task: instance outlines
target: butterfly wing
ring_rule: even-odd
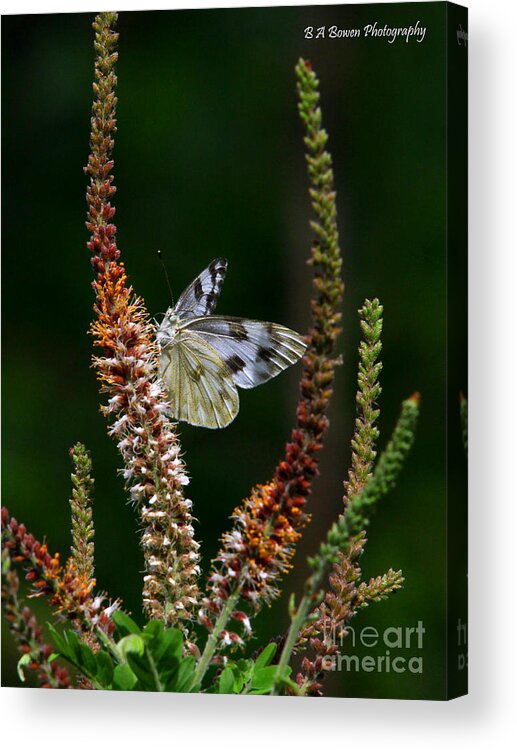
[[[174,308],[176,315],[181,319],[210,315],[216,306],[224,280],[227,268],[227,261],[223,258],[216,258],[191,283],[181,294]]]
[[[173,343],[161,349],[160,358],[160,369],[171,403],[171,417],[177,421],[184,421],[192,425],[215,429],[225,427],[235,418],[239,408],[239,397],[229,369],[217,351],[206,341],[194,332],[181,331]]]
[[[306,350],[306,345],[302,337],[293,330],[277,324],[226,316],[209,316],[188,321],[180,327],[197,334],[218,353],[231,374],[235,383],[242,388],[252,388],[274,377],[289,366],[299,360]]]

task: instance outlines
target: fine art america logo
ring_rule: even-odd
[[[375,655],[371,654],[362,655],[338,652],[331,656],[324,657],[322,666],[324,670],[343,672],[369,672],[402,674],[406,673],[417,674],[423,674],[424,665],[422,652],[425,629],[420,619],[414,627],[390,626],[381,631],[371,626],[366,626],[357,631],[350,625],[339,633],[327,631],[323,634],[325,639],[340,647],[344,645],[353,651],[357,648],[375,649]],[[385,653],[378,654],[379,647]]]
[[[427,28],[421,25],[419,21],[411,25],[400,27],[393,27],[376,21],[373,23],[367,24],[362,28],[340,28],[336,25],[322,26],[319,27],[309,26],[304,29],[304,35],[306,39],[323,39],[328,38],[332,39],[359,38],[361,37],[383,39],[392,44],[399,40],[404,40],[407,44],[411,40],[415,40],[419,43],[423,42],[426,35]]]

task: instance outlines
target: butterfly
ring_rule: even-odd
[[[225,427],[232,422],[239,410],[239,398],[237,387],[248,389],[262,384],[299,360],[306,350],[306,343],[298,333],[278,324],[235,317],[213,315],[227,270],[227,260],[218,257],[183,291],[176,304],[168,309],[157,330],[156,341],[159,348],[159,369],[170,403],[170,417],[176,421],[184,421],[192,425],[215,429]]]

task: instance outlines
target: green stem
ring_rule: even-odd
[[[118,648],[115,642],[98,626],[95,631],[98,638],[106,647],[108,651],[110,651],[119,663],[125,663],[125,659]]]
[[[273,695],[278,694],[278,689],[280,685],[281,679],[287,668],[294,648],[298,639],[299,634],[306,621],[310,611],[314,606],[314,592],[304,594],[291,623],[286,641],[282,650],[280,659],[275,674],[275,680],[272,692]]]
[[[158,692],[164,692],[164,687],[162,683],[153,657],[148,648],[146,648],[146,652],[147,658],[151,668],[157,691]]]
[[[195,683],[200,685],[205,674],[210,665],[212,658],[217,647],[220,632],[224,629],[232,613],[240,595],[240,586],[237,586],[227,600],[208,638],[203,652],[199,661],[194,675]]]

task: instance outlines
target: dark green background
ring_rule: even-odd
[[[445,687],[445,422],[446,238],[445,3],[422,4],[126,13],[120,15],[118,135],[115,149],[118,239],[131,280],[153,314],[165,311],[170,299],[155,250],[165,252],[176,294],[216,255],[229,258],[229,271],[218,309],[222,313],[277,321],[302,331],[307,327],[310,271],[305,265],[311,240],[302,133],[296,110],[294,65],[300,54],[309,58],[320,78],[323,113],[334,161],[346,288],[341,346],[344,357],[331,410],[331,428],[310,507],[315,516],[304,537],[286,590],[299,590],[306,571],[304,559],[315,547],[340,505],[354,416],[356,352],[359,336],[356,312],[365,296],[378,296],[385,307],[381,432],[386,439],[398,415],[400,401],[417,389],[424,396],[418,440],[396,492],[387,497],[372,526],[363,568],[367,576],[400,566],[408,579],[402,592],[356,617],[354,627],[414,626],[420,619],[425,625],[424,675],[363,674],[329,678],[326,694],[413,698],[442,698]],[[81,439],[92,451],[96,484],[94,512],[98,587],[122,598],[126,607],[139,617],[142,562],[135,518],[116,472],[121,462],[100,413],[96,377],[90,366],[91,272],[86,244],[83,164],[87,161],[93,59],[90,15],[5,16],[3,25],[3,502],[35,535],[66,555],[69,544],[69,447]],[[241,394],[241,410],[235,422],[222,432],[181,427],[205,572],[232,510],[253,484],[268,479],[292,426],[300,365],[265,386]],[[424,43],[380,39],[304,40],[305,26],[361,27],[375,20],[399,27],[417,22],[428,27]],[[458,415],[450,417],[451,445],[449,479],[453,495],[463,485],[464,471]],[[285,598],[257,618],[257,632],[261,639],[287,627]],[[18,684],[10,635],[4,638],[4,685]],[[464,374],[451,373],[448,382],[453,394],[466,387]],[[362,650],[361,655],[386,653],[383,647]],[[467,342],[459,342],[459,363]]]

